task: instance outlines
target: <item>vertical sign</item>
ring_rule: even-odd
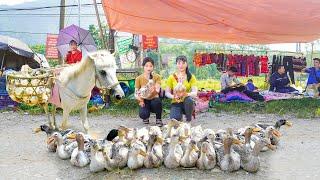
[[[157,49],[158,47],[158,37],[156,36],[150,36],[142,35],[142,39],[143,49]]]
[[[58,59],[58,50],[56,46],[57,42],[58,36],[57,34],[47,34],[46,47],[46,58],[49,58]]]

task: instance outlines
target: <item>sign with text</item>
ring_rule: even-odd
[[[142,41],[143,49],[157,49],[158,47],[158,37],[156,36],[150,36],[142,35]]]
[[[58,59],[58,50],[56,46],[57,42],[58,36],[57,34],[47,34],[46,47],[46,58],[49,58]]]
[[[132,37],[128,38],[124,38],[117,40],[118,53],[121,54],[119,55],[126,54],[130,49],[129,47],[132,43]]]

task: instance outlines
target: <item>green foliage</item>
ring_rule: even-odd
[[[103,48],[102,41],[99,34],[100,34],[99,27],[94,25],[89,25],[89,31],[91,34],[98,48],[98,49],[102,49]],[[102,25],[102,28],[104,32],[104,40],[107,44],[108,36],[108,31],[109,29],[107,25]]]
[[[48,59],[48,64],[49,62],[50,67],[54,67],[58,65],[59,65],[59,60],[57,59]]]
[[[46,48],[44,44],[37,44],[39,45],[34,45],[30,47],[34,52],[42,54],[45,54],[45,48]]]
[[[294,115],[299,118],[312,118],[319,117],[320,115],[317,111],[319,111],[320,104],[320,100],[314,99],[305,98],[303,99],[281,100],[268,102],[250,103],[223,103],[215,104],[213,108],[209,109],[209,112],[213,113],[228,112],[226,113],[243,114],[255,113],[262,114],[274,114],[283,115],[287,114]],[[138,117],[139,107],[135,99],[126,98],[119,101],[112,99],[112,103],[110,108],[106,109],[102,109],[92,113],[90,114],[94,116],[101,115],[110,115],[116,117]],[[28,106],[20,103],[19,108],[20,112],[27,112],[30,114],[44,114],[42,107],[36,106]],[[169,118],[170,102],[172,102],[168,99],[163,99],[163,110],[164,108],[163,118]],[[70,115],[76,115],[79,113],[76,111]],[[60,109],[56,114],[61,114],[62,112]],[[88,108],[92,106],[91,104],[88,104]],[[52,106],[49,106],[50,111]]]
[[[251,113],[272,114],[276,114],[281,115],[288,114],[292,114],[299,118],[313,118],[318,116],[316,112],[320,106],[320,101],[316,99],[305,98],[303,99],[280,100],[275,101],[258,103],[223,103],[215,104],[214,107],[209,111],[214,112],[229,112],[237,114],[246,113]]]

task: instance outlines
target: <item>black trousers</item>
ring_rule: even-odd
[[[160,99],[161,98],[155,98],[151,100],[144,100],[145,105],[144,107],[140,107],[139,111],[139,115],[141,119],[148,119],[150,117],[150,113],[155,113],[156,115],[156,119],[161,119],[162,117],[162,103]]]
[[[177,103],[172,103],[171,106],[170,113],[170,117],[171,119],[175,119],[179,121],[181,121],[183,117],[183,115],[184,113],[186,117],[186,121],[190,122],[192,119],[192,114],[194,110],[195,106],[194,100],[190,97],[186,97],[184,101],[185,102]]]
[[[286,72],[289,72],[289,76],[292,84],[295,84],[294,73],[292,56],[284,56],[283,59],[283,64],[285,67]]]

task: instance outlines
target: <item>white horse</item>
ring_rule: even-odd
[[[89,53],[87,57],[83,59],[80,63],[64,68],[56,79],[56,83],[58,84],[59,93],[61,101],[61,107],[63,110],[63,118],[61,126],[61,129],[66,129],[68,125],[68,120],[70,112],[74,110],[80,110],[80,116],[82,125],[87,133],[89,129],[89,125],[87,117],[87,104],[90,100],[91,92],[95,85],[99,88],[106,88],[114,90],[114,96],[119,99],[124,97],[124,93],[122,89],[119,84],[118,80],[116,76],[116,68],[117,68],[114,56],[108,51],[104,50],[100,50],[95,52]],[[48,113],[49,123],[52,128],[57,128],[55,118],[55,110],[56,108],[54,104],[53,115],[52,121]]]

